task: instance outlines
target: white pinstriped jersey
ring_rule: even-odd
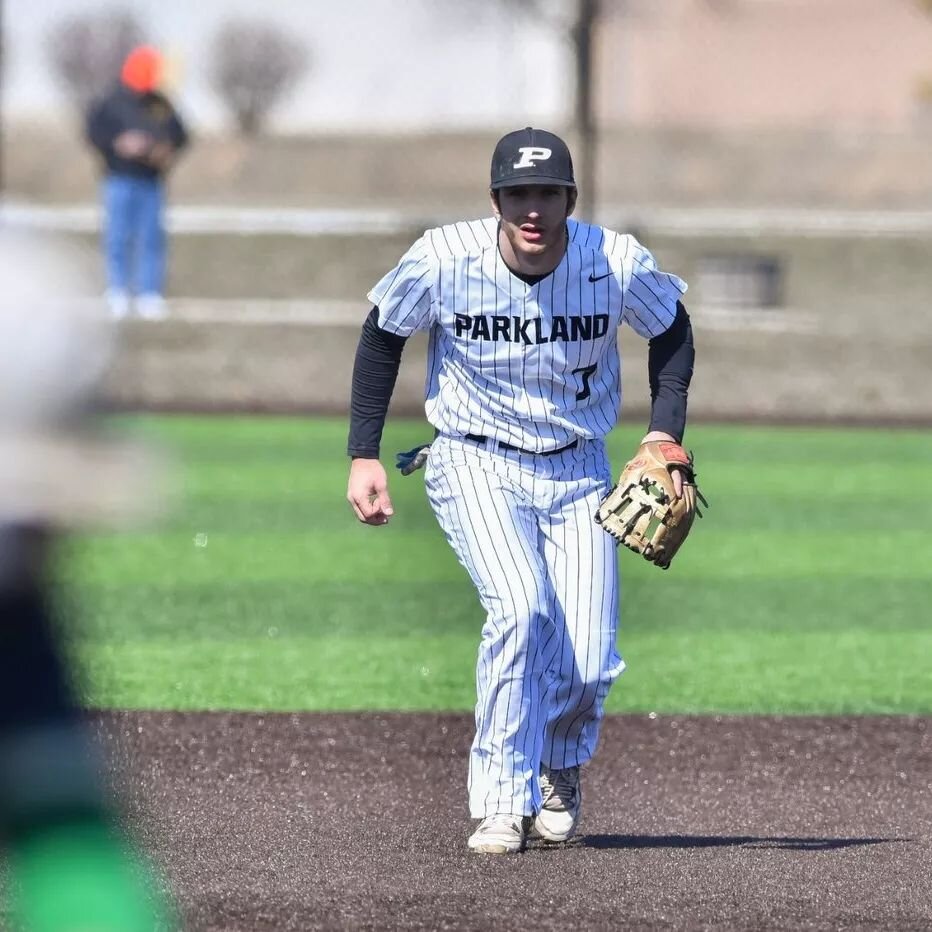
[[[659,270],[653,257],[634,237],[568,219],[568,247],[557,269],[537,283],[528,285],[509,270],[498,250],[498,221],[491,218],[455,223],[426,231],[367,296],[379,309],[379,326],[405,338],[418,330],[430,330],[425,412],[430,423],[444,435],[483,435],[536,453],[559,448],[578,438],[602,438],[616,425],[621,403],[617,328],[625,322],[646,339],[664,333],[675,317],[677,300],[688,287],[680,278]]]

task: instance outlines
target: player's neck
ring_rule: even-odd
[[[500,225],[498,236],[499,252],[506,265],[513,273],[523,276],[543,277],[551,273],[561,262],[566,251],[568,240],[568,232],[565,228],[562,238],[550,248],[536,254],[522,252],[515,249]]]

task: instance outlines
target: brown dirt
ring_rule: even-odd
[[[469,716],[452,714],[272,714],[119,712],[96,715],[97,729],[112,753],[112,775],[124,788],[127,813],[141,843],[165,869],[190,930],[579,928],[728,929],[920,929],[932,925],[932,718],[749,718],[624,716],[607,719],[599,756],[584,772],[585,804],[581,837],[561,848],[532,847],[521,856],[474,856],[464,846],[471,824],[465,806],[465,758],[472,731]]]

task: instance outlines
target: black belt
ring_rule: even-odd
[[[516,446],[500,441],[495,441],[500,449],[510,450],[533,455],[549,456],[558,454],[574,448],[578,445],[578,438],[567,445],[557,449],[537,452],[533,451],[528,451]],[[466,434],[465,439],[481,444],[487,443],[488,438],[478,435],[470,434]]]

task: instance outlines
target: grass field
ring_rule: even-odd
[[[471,585],[450,551],[426,504],[421,476],[391,479],[396,518],[387,529],[358,526],[346,503],[345,423],[334,419],[145,417],[126,421],[126,430],[159,440],[178,460],[179,499],[160,525],[138,532],[77,538],[60,554],[64,582],[79,606],[80,622],[72,638],[88,703],[102,707],[202,709],[469,709],[473,701],[473,665],[483,616]],[[932,501],[927,493],[932,437],[918,432],[699,426],[688,435],[711,507],[669,572],[663,573],[622,549],[623,605],[620,647],[630,667],[610,696],[609,711],[760,713],[932,713],[932,571]],[[429,435],[423,423],[393,422],[385,434],[385,460]],[[611,437],[612,462],[619,467],[638,441],[637,429],[620,429]],[[894,475],[887,464],[893,448],[901,464]]]

